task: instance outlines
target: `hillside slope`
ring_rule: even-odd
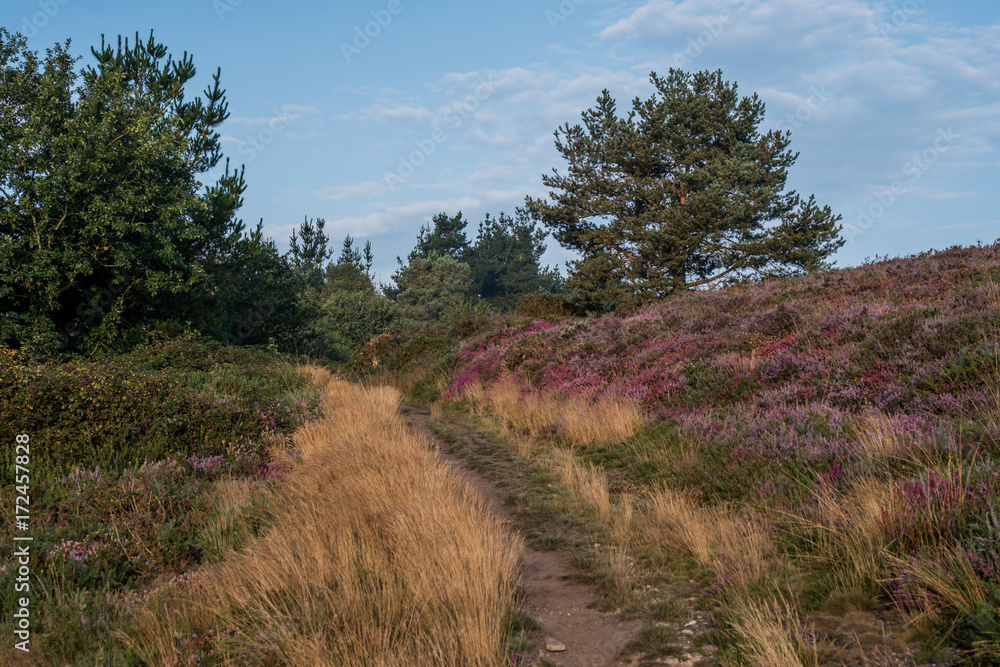
[[[993,664],[1000,659],[1000,523],[996,506],[1000,490],[1000,245],[951,249],[798,278],[693,293],[632,313],[587,319],[497,320],[473,337],[460,341],[447,361],[441,397],[489,418],[515,438],[530,436],[535,445],[520,448],[550,462],[572,451],[579,466],[593,471],[609,500],[602,517],[620,528],[620,542],[654,578],[693,560],[706,582],[706,606],[719,605],[718,622],[739,659],[759,662],[784,641],[790,654],[815,662],[848,663],[881,650],[935,657],[935,646],[952,646],[941,655]],[[842,615],[860,613],[881,641],[850,639]]]

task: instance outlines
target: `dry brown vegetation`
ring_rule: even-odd
[[[608,399],[595,401],[583,397],[561,398],[550,393],[529,390],[517,382],[511,381],[496,384],[488,388],[477,385],[466,387],[462,394],[480,415],[490,414],[505,429],[519,435],[542,436],[561,435],[569,445],[605,444],[627,437],[646,422],[640,407],[633,403],[622,399]]]
[[[437,458],[427,442],[408,430],[397,413],[399,392],[386,387],[364,388],[332,378],[313,368],[315,381],[325,386],[324,419],[308,424],[294,436],[300,459],[271,499],[280,514],[275,528],[187,582],[165,585],[137,607],[135,627],[126,641],[148,664],[186,664],[190,644],[210,641],[221,664],[290,665],[496,665],[504,662],[505,622],[513,608],[520,543]],[[230,490],[232,504],[243,502],[239,490]]]
[[[776,511],[749,503],[706,504],[684,491],[664,486],[611,493],[607,471],[580,458],[580,445],[621,443],[642,425],[638,413],[626,402],[567,401],[520,389],[512,382],[488,389],[473,387],[464,395],[473,411],[503,433],[516,451],[550,473],[563,489],[567,506],[605,527],[607,538],[591,562],[621,590],[619,600],[637,599],[626,591],[643,578],[636,568],[637,561],[669,568],[680,558],[690,558],[718,581],[725,581],[725,615],[742,660],[772,667],[794,667],[806,664],[831,664],[858,659],[881,665],[879,656],[905,651],[905,641],[886,635],[885,627],[864,610],[873,591],[899,570],[908,572],[909,594],[917,603],[908,617],[911,634],[921,627],[922,618],[937,615],[942,604],[966,610],[986,601],[987,594],[961,554],[941,552],[948,564],[934,568],[918,561],[903,563],[893,555],[886,519],[896,514],[898,499],[887,467],[906,460],[916,467],[920,443],[895,430],[885,416],[875,411],[858,421],[858,452],[869,474],[840,489],[823,486],[811,487],[812,500],[795,512]],[[830,595],[844,607],[833,622],[823,615],[803,615],[795,598],[803,563],[787,555],[785,539],[792,532],[815,535],[806,566],[831,573],[835,592]],[[853,629],[854,650],[831,641],[820,641],[811,626],[818,620]],[[699,453],[681,441],[672,451],[674,465],[687,466]],[[576,422],[590,419],[590,429],[583,438],[568,435]],[[952,475],[952,466],[938,464],[942,478]],[[982,645],[981,655],[995,655],[996,647]],[[431,409],[438,420],[444,418],[440,405]],[[554,423],[562,430],[553,438]]]

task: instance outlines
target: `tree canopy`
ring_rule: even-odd
[[[229,115],[218,69],[201,97],[187,97],[184,89],[196,73],[192,58],[186,54],[176,61],[156,39],[127,41],[91,49],[97,64],[77,72],[77,60],[68,53],[69,42],[50,48],[44,58],[27,49],[25,37],[0,29],[0,264],[10,268],[0,275],[0,340],[51,350],[86,335],[112,337],[129,321],[186,314],[191,295],[211,296],[221,266],[228,264],[245,227],[236,217],[245,187],[242,173],[226,169],[215,183],[203,188],[198,175],[215,168],[221,158],[218,127]]]
[[[479,225],[475,243],[470,245],[465,230],[468,224],[460,212],[452,216],[442,212],[432,217],[432,225],[421,225],[415,248],[410,252],[406,263],[397,257],[399,268],[393,276],[396,286],[384,287],[385,293],[405,307],[403,312],[416,319],[435,319],[448,307],[465,302],[482,302],[500,310],[511,310],[525,294],[552,293],[561,290],[561,281],[557,271],[540,265],[540,259],[546,248],[544,241],[546,234],[529,215],[527,211],[519,208],[513,218],[502,212],[496,218],[487,213]],[[423,298],[429,298],[434,305],[416,303]]]
[[[558,290],[560,286],[559,276],[554,270],[540,265],[540,259],[546,248],[544,241],[546,233],[536,225],[525,210],[518,208],[513,219],[502,212],[495,219],[488,214],[478,228],[476,243],[467,253],[471,274],[471,293],[497,308],[503,310],[513,309],[523,294],[550,293]]]
[[[566,247],[581,253],[581,259],[572,263],[568,285],[581,300],[601,301],[604,308],[659,299],[676,292],[735,279],[786,275],[825,268],[827,257],[844,243],[838,237],[840,216],[817,204],[812,196],[803,201],[794,191],[785,192],[787,172],[799,155],[789,151],[790,132],[758,132],[766,108],[757,96],[739,98],[736,84],[723,81],[721,71],[689,74],[672,68],[666,78],[650,74],[655,93],[647,100],[634,99],[628,117],[617,116],[615,101],[605,89],[593,108],[582,113],[583,126],[566,124],[555,131],[556,147],[568,164],[566,172],[542,176],[552,202],[526,197],[526,207]]]

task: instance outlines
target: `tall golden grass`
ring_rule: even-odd
[[[739,600],[734,606],[737,618],[733,625],[733,630],[743,641],[747,657],[758,667],[801,667],[803,663],[800,657],[800,650],[805,649],[808,644],[801,630],[802,625],[798,614],[793,605],[783,598],[774,598],[764,602],[755,602],[751,600]]]
[[[856,482],[848,489],[841,491],[820,487],[814,490],[815,515],[807,517],[795,517],[791,519],[818,529],[812,556],[826,567],[842,590],[852,592],[870,590],[886,577],[889,564],[889,539],[886,534],[884,512],[891,509],[892,489],[885,482],[874,477],[865,477]]]
[[[592,464],[581,464],[571,452],[564,449],[556,449],[551,454],[551,464],[562,485],[571,495],[575,502],[593,513],[600,522],[606,525],[611,524],[612,506],[605,475]]]
[[[649,550],[665,544],[694,558],[702,566],[708,568],[737,585],[744,586],[764,578],[779,559],[774,549],[766,526],[760,518],[750,515],[738,515],[725,506],[707,507],[701,506],[685,494],[666,489],[653,494],[646,511],[634,520],[636,537],[645,541]]]
[[[137,613],[135,627],[125,640],[150,664],[188,663],[178,636],[239,631],[223,651],[225,664],[290,665],[463,665],[502,665],[506,619],[514,606],[517,561],[523,545],[499,519],[486,511],[476,495],[438,460],[426,441],[410,431],[398,415],[399,391],[385,387],[363,388],[336,380],[313,368],[314,379],[325,386],[324,419],[304,426],[294,437],[302,458],[270,499],[279,514],[278,525],[239,553],[230,552],[220,564],[203,570],[194,585],[181,589],[169,585],[150,598]]]
[[[633,402],[620,399],[604,398],[596,401],[580,397],[562,399],[550,393],[526,389],[515,381],[498,383],[487,388],[477,385],[466,387],[462,392],[480,416],[493,416],[505,428],[519,434],[538,436],[558,434],[574,445],[605,444],[628,437],[645,423],[641,408]]]

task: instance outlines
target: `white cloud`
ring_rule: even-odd
[[[232,116],[225,122],[250,127],[259,127],[271,125],[277,121],[290,122],[295,122],[307,117],[317,118],[320,110],[314,105],[305,105],[285,104],[273,107],[270,114],[266,116],[251,117],[245,116]]]
[[[408,105],[381,99],[357,112],[351,112],[339,115],[338,120],[359,120],[363,121],[372,120],[382,125],[403,124],[423,124],[431,120],[433,116],[426,107]]]
[[[351,198],[360,197],[368,197],[385,191],[385,182],[382,180],[371,180],[363,182],[339,186],[328,186],[308,194],[322,201],[338,201]]]

